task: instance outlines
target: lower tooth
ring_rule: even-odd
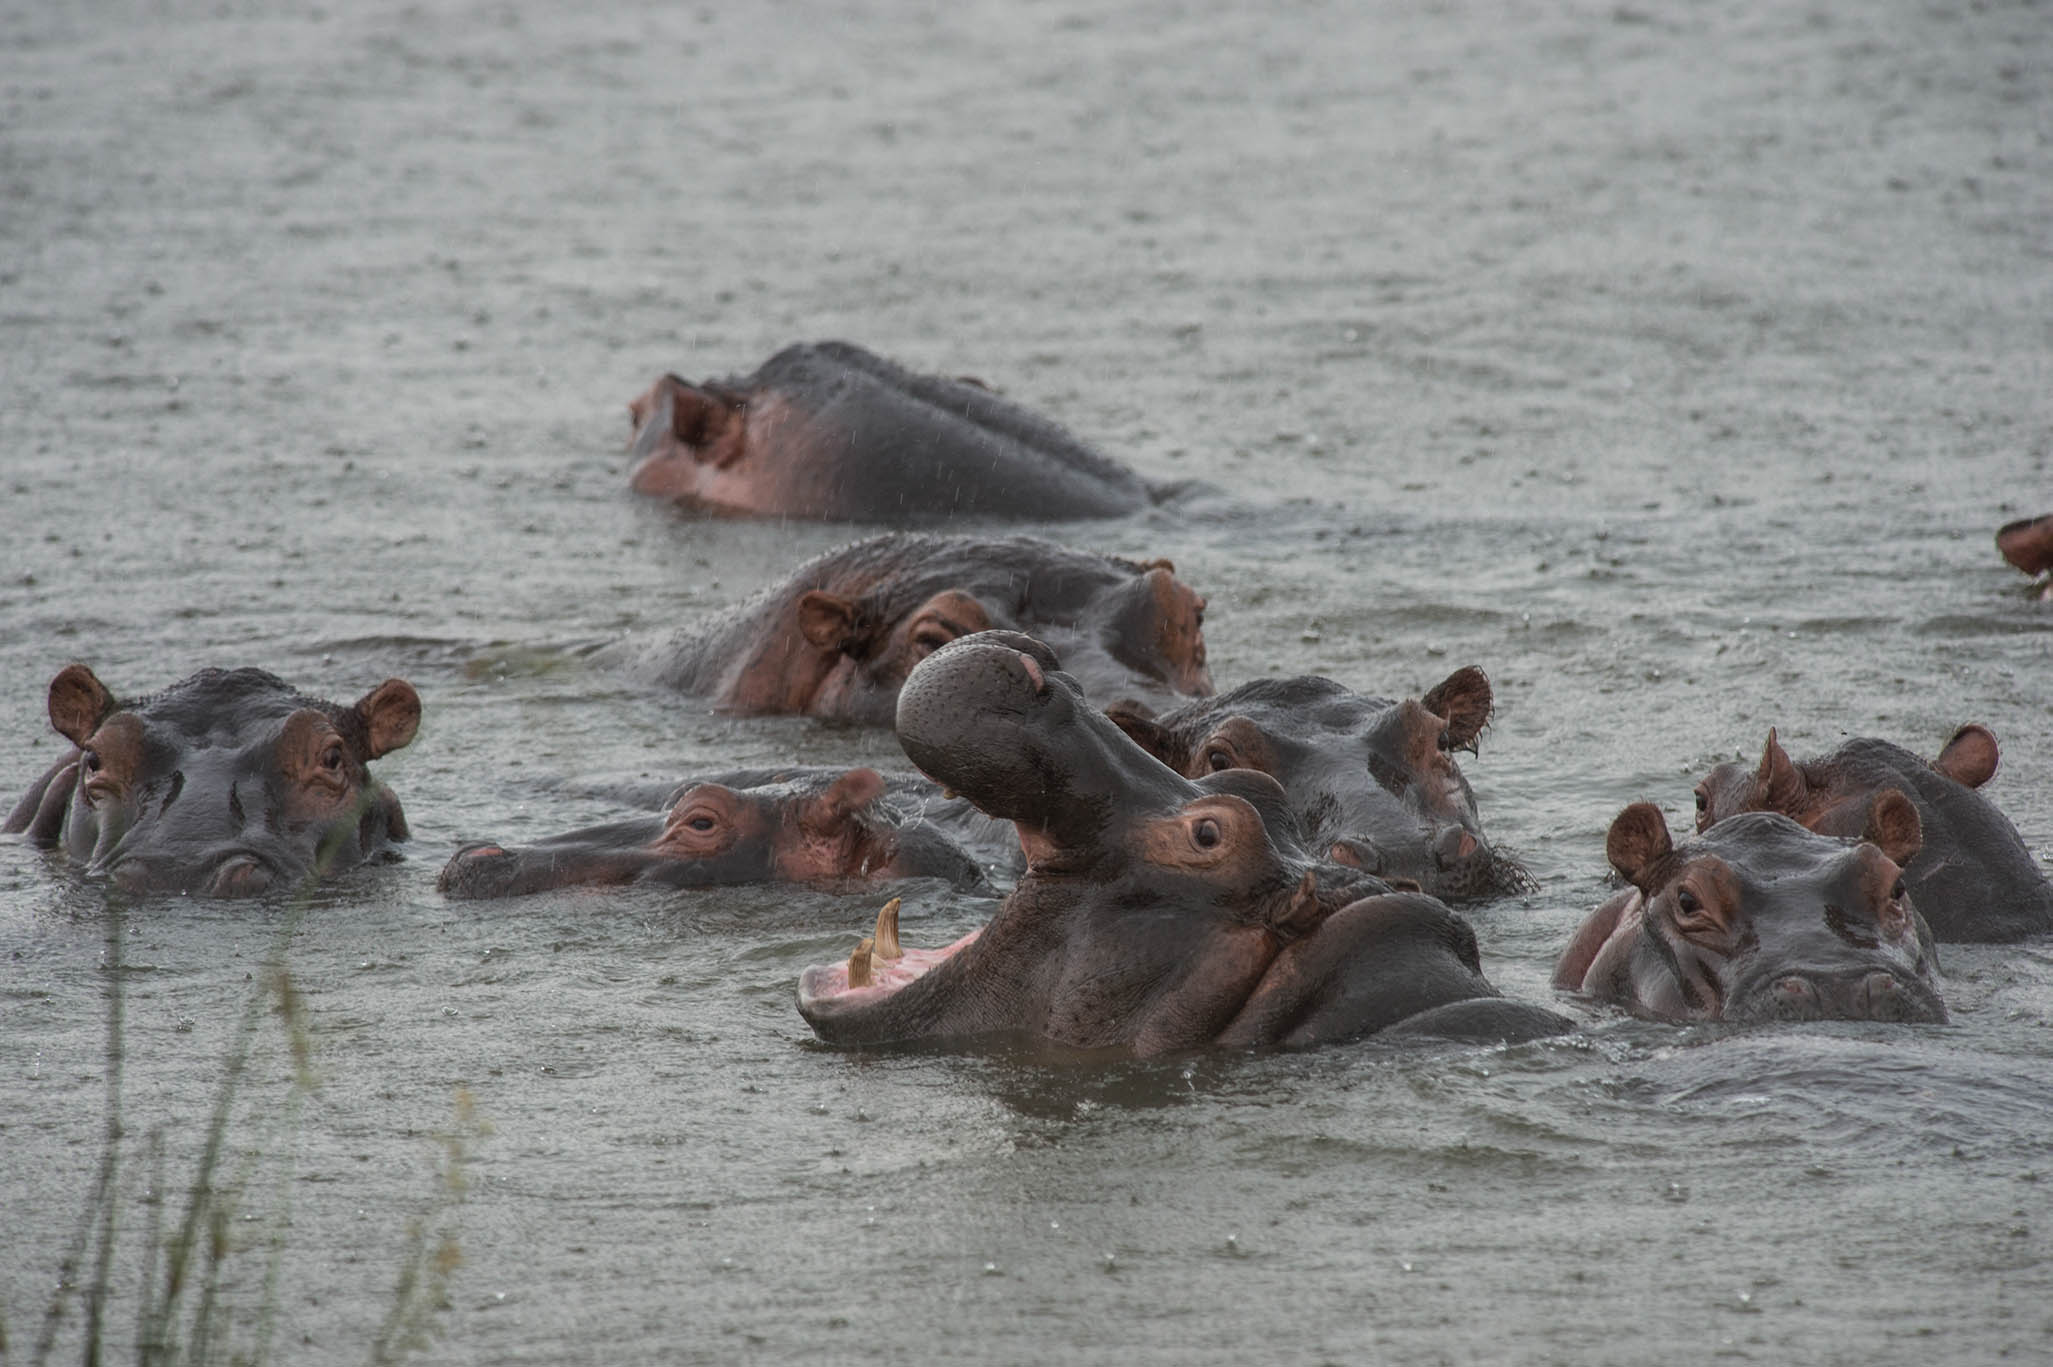
[[[866,936],[852,953],[847,966],[847,983],[850,988],[863,987],[872,984],[872,954],[875,939]]]

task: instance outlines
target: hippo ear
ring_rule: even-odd
[[[1997,741],[1992,732],[1978,724],[1968,724],[1961,727],[1952,737],[1932,765],[1937,772],[1969,788],[1979,788],[1995,774],[1999,760]]]
[[[739,458],[743,450],[743,443],[727,440],[744,416],[740,398],[717,389],[693,387],[671,375],[657,387],[666,391],[670,402],[672,432],[678,441],[691,449],[696,459],[725,468]]]
[[[1480,732],[1488,724],[1493,706],[1493,693],[1487,677],[1479,667],[1468,666],[1454,672],[1419,700],[1427,710],[1447,720],[1446,732],[1440,743],[1443,749],[1476,751],[1476,742]]]
[[[801,596],[798,605],[799,627],[806,640],[818,649],[831,653],[854,653],[861,640],[858,627],[859,613],[854,600],[822,590],[810,590]]]
[[[387,679],[355,704],[355,712],[363,719],[367,750],[366,759],[373,759],[409,744],[416,734],[421,714],[421,702],[414,688],[405,679]]]
[[[1922,847],[1921,823],[1916,807],[1901,790],[1891,787],[1881,791],[1871,803],[1861,839],[1877,846],[1900,868],[1906,866]]]
[[[1807,794],[1807,785],[1801,773],[1779,744],[1775,729],[1771,727],[1756,776],[1760,792],[1760,800],[1766,810],[1793,816],[1802,810]]]
[[[48,714],[54,728],[81,748],[116,706],[113,695],[84,664],[72,664],[60,671],[50,683],[48,698]]]
[[[1618,873],[1643,891],[1649,891],[1643,880],[1658,863],[1672,852],[1673,844],[1661,810],[1654,804],[1642,802],[1629,805],[1615,819],[1607,835],[1606,847],[1607,859]]]
[[[864,767],[850,770],[835,781],[826,791],[807,803],[802,812],[801,823],[808,832],[825,835],[845,827],[852,817],[883,794],[886,786],[876,770]]]
[[[1175,732],[1157,721],[1153,712],[1146,704],[1132,699],[1121,699],[1104,708],[1105,715],[1142,749],[1167,766],[1181,773],[1189,757],[1187,745],[1180,742]]]

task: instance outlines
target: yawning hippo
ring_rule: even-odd
[[[898,737],[918,768],[991,815],[1014,822],[1029,863],[990,924],[939,951],[901,948],[892,915],[847,963],[809,968],[801,978],[798,1008],[822,1039],[847,1046],[918,1040],[1012,1039],[1152,1054],[1206,1046],[1309,1045],[1391,1030],[1520,1040],[1569,1028],[1557,1014],[1500,997],[1481,974],[1474,933],[1441,903],[1417,893],[1393,893],[1379,878],[1307,856],[1281,789],[1267,774],[1233,769],[1191,781],[1162,766],[1092,707],[1046,645],[1017,633],[991,632],[964,639],[937,653],[915,671],[898,703]]]
[[[1905,874],[1920,911],[1940,942],[2006,942],[2053,932],[2053,889],[2007,818],[1977,789],[1995,774],[1999,758],[1996,737],[1983,726],[1962,726],[1930,764],[1885,740],[1852,739],[1824,758],[1796,764],[1786,755],[1771,728],[1759,766],[1730,763],[1717,766],[1696,788],[1698,830],[1737,813],[1763,810],[1780,812],[1814,831],[1843,837],[1860,833],[1878,796],[1893,789],[1908,796],[1919,814],[1924,846]]]
[[[783,583],[662,644],[644,658],[646,672],[660,683],[709,697],[726,710],[744,714],[798,714],[889,726],[899,689],[916,663],[958,637],[993,627],[1032,630],[1063,650],[1096,695],[1108,698],[1136,690],[1194,696],[1211,693],[1202,628],[1205,601],[1179,580],[1168,561],[1138,562],[1077,550],[1035,538],[959,537],[895,533],[849,544],[804,564]]]
[[[922,810],[930,798],[940,807],[939,791],[924,781],[891,783],[873,769],[806,768],[776,773],[754,772],[722,775],[686,784],[664,814],[590,827],[524,847],[476,844],[458,851],[438,877],[438,888],[453,899],[511,896],[574,885],[657,884],[680,888],[776,881],[808,882],[873,881],[926,877],[945,879],[965,892],[994,892],[973,854]]]
[[[77,746],[32,786],[0,828],[54,847],[131,892],[188,892],[221,897],[252,895],[321,878],[367,861],[397,859],[391,846],[409,836],[399,800],[366,770],[367,761],[409,744],[419,723],[421,702],[408,682],[388,679],[349,708],[305,696],[265,671],[205,669],[153,696],[119,703],[86,666],[74,663],[55,675],[48,692],[52,726]]]
[[[1472,749],[1492,710],[1492,690],[1482,670],[1471,666],[1456,671],[1418,700],[1364,697],[1331,680],[1313,676],[1259,680],[1157,717],[1134,702],[1115,703],[1107,714],[1147,751],[1190,779],[1233,767],[1261,770],[1281,782],[1310,844],[1337,860],[1443,898],[1484,897],[1532,889],[1533,884],[1520,865],[1485,844],[1471,788],[1453,757],[1454,750]]]
[[[1136,511],[1151,500],[1147,483],[1047,420],[999,397],[978,382],[914,374],[843,341],[789,346],[746,377],[695,385],[667,374],[629,405],[633,423],[633,489],[709,513],[899,524],[954,516],[1045,520],[1109,517]]]
[[[1845,1019],[1945,1022],[1946,1012],[1936,987],[1932,943],[1905,887],[1902,868],[1920,848],[1917,811],[1893,789],[1875,800],[1861,840],[1818,836],[1780,814],[1754,813],[1731,818],[1676,848],[1658,807],[1643,802],[1624,808],[1609,830],[1606,857],[1634,887],[1610,899],[1585,922],[1555,968],[1554,985],[1661,1019],[1734,1021]]]

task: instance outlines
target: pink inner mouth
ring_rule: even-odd
[[[970,945],[983,932],[981,926],[947,946],[935,949],[906,948],[898,960],[873,959],[870,985],[852,988],[848,984],[848,966],[846,962],[808,966],[801,975],[800,998],[802,1007],[828,1003],[839,1009],[857,1008],[873,1004],[894,995]]]

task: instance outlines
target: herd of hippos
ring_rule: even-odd
[[[459,849],[437,880],[449,898],[504,897],[572,885],[706,886],[782,879],[847,887],[924,877],[1001,900],[986,926],[938,949],[903,945],[893,898],[848,961],[805,970],[797,1007],[820,1038],[841,1045],[1022,1040],[1146,1055],[1203,1047],[1294,1046],[1388,1034],[1517,1041],[1574,1029],[1556,1010],[1502,997],[1483,975],[1475,933],[1446,903],[1534,890],[1522,866],[1489,846],[1455,753],[1472,749],[1493,708],[1484,672],[1462,667],[1418,699],[1366,697],[1323,677],[1269,678],[1214,694],[1202,631],[1205,603],[1165,561],[1134,562],[1030,538],[897,532],[837,548],[712,620],[652,646],[612,649],[613,663],[738,715],[798,714],[894,728],[915,773],[799,766],[701,776],[664,792],[657,811],[518,848],[483,843]],[[1696,831],[1678,840],[1652,803],[1628,805],[1609,827],[1606,857],[1627,885],[1586,918],[1556,964],[1554,987],[1660,1020],[1946,1020],[1933,945],[2053,935],[2053,890],[2007,819],[1977,791],[1998,766],[1996,737],[1967,724],[1929,762],[1878,738],[1796,762],[1770,733],[1758,765],[1720,764],[1696,788]],[[413,739],[422,703],[408,682],[388,679],[347,707],[304,695],[262,669],[203,670],[155,694],[121,701],[83,664],[68,664],[49,684],[48,716],[72,748],[21,797],[4,826],[126,892],[242,896],[295,889],[395,855],[409,833],[399,800],[366,766]],[[1123,516],[1169,494],[974,380],[918,376],[847,343],[791,346],[745,378],[695,385],[667,375],[632,404],[635,489],[705,513],[884,523]],[[2004,527],[1998,546],[2028,574],[2053,570],[2053,515]]]

